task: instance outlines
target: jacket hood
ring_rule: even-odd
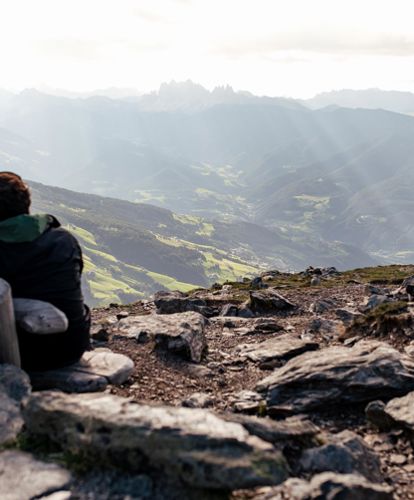
[[[45,232],[50,227],[57,227],[61,224],[52,216],[47,214],[37,214],[33,215],[23,214],[18,216],[10,218],[0,222],[0,241],[7,243],[17,243],[32,242]]]

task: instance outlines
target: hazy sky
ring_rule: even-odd
[[[17,90],[27,87],[44,86],[80,91],[116,86],[146,91],[158,88],[162,81],[191,79],[209,88],[223,84],[231,84],[236,90],[244,89],[260,94],[304,97],[335,88],[362,88],[373,87],[414,91],[414,0],[68,0],[0,0],[0,87]]]

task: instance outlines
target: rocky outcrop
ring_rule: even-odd
[[[248,433],[242,425],[225,421],[206,410],[168,407],[153,407],[136,404],[119,397],[101,394],[67,395],[56,392],[46,392],[32,395],[25,409],[25,422],[30,433],[39,436],[46,436],[58,443],[65,449],[88,456],[98,463],[112,464],[127,470],[140,472],[147,466],[164,469],[165,473],[180,478],[183,482],[198,488],[208,488],[229,490],[268,484],[278,484],[287,478],[288,469],[284,456],[268,443]]]
[[[6,444],[14,440],[22,428],[23,424],[23,420],[21,414],[21,406],[27,399],[31,391],[30,382],[28,376],[21,370],[15,366],[4,364],[0,364],[0,445]]]
[[[351,348],[335,346],[324,349],[316,356],[312,353],[306,353],[287,362],[285,366],[274,371],[271,375],[260,382],[256,387],[259,392],[265,393],[269,412],[273,414],[288,414],[306,412],[316,409],[328,409],[334,400],[336,405],[366,402],[383,397],[388,398],[405,394],[414,388],[414,359],[399,352],[385,343],[374,341],[362,341]]]
[[[70,498],[67,496],[58,496],[58,492],[64,493],[61,491],[68,487],[71,481],[71,475],[69,471],[58,465],[51,463],[42,462],[30,454],[18,451],[11,450],[0,452],[0,498],[3,500],[30,500],[44,498]],[[55,496],[48,496],[55,494]]]
[[[204,331],[207,321],[205,317],[198,313],[194,312],[187,312],[178,314],[139,316],[132,316],[119,320],[118,331],[122,334],[135,339],[140,342],[144,342],[152,338],[160,348],[182,354],[195,362],[200,362],[202,356],[207,347],[207,344]]]

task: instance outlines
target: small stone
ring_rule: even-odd
[[[383,430],[389,429],[392,425],[392,420],[386,415],[385,410],[385,403],[379,400],[369,402],[365,410],[365,415],[369,422],[370,422],[380,429]]]
[[[356,319],[365,317],[364,316],[364,315],[356,310],[344,308],[340,308],[335,310],[335,313],[340,320],[346,325],[351,325]]]
[[[321,314],[329,311],[333,309],[336,305],[335,301],[334,301],[330,299],[321,299],[323,300],[318,300],[314,302],[310,305],[310,312],[316,313],[317,314]]]
[[[389,463],[399,466],[405,465],[407,462],[407,457],[403,455],[399,454],[391,454],[389,458]]]
[[[192,377],[199,378],[203,378],[215,376],[211,368],[210,367],[211,363],[209,363],[209,366],[200,365],[194,364],[188,364],[187,367],[187,371]]]
[[[321,281],[320,277],[319,276],[315,276],[313,277],[312,278],[310,284],[312,286],[316,286],[320,285]]]
[[[253,414],[259,413],[266,408],[266,403],[262,395],[256,392],[247,390],[243,390],[231,396],[230,400],[232,404],[234,411],[242,413]]]
[[[220,316],[224,317],[233,316],[238,316],[239,310],[238,306],[237,306],[233,304],[226,304],[221,310],[220,312]]]
[[[215,401],[211,395],[204,393],[196,392],[191,395],[186,399],[182,402],[182,406],[190,408],[207,408],[213,406]]]

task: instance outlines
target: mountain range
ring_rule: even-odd
[[[308,264],[337,265],[341,268],[383,262],[409,262],[413,259],[414,227],[411,221],[412,203],[410,194],[412,182],[414,117],[409,116],[411,94],[380,91],[344,91],[318,96],[310,101],[261,97],[223,87],[210,91],[190,82],[161,85],[159,92],[119,100],[104,97],[74,98],[46,95],[32,89],[18,94],[0,93],[0,168],[19,171],[24,177],[40,184],[34,184],[39,208],[59,213],[67,223],[93,233],[106,227],[95,195],[102,196],[108,206],[108,219],[118,212],[116,224],[127,225],[140,236],[130,241],[131,250],[147,237],[159,245],[160,236],[213,247],[218,251],[229,252],[254,270],[264,265],[295,269]],[[188,285],[202,285],[225,276],[221,273],[205,272],[205,267],[194,264],[190,273],[187,268],[193,259],[184,257],[182,266],[177,261],[175,274],[169,269],[159,268],[161,274]],[[159,246],[154,252],[164,256],[153,265],[143,260],[132,263],[153,272],[168,259]],[[103,245],[110,255],[115,255],[107,233],[96,245]],[[146,226],[150,213],[157,213],[157,226]],[[160,224],[167,224],[168,232],[160,231]],[[124,263],[122,251],[114,257]],[[170,223],[161,222],[167,212]],[[176,223],[181,216],[186,223]]]

